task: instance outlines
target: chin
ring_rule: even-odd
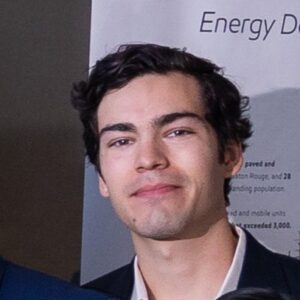
[[[171,240],[178,239],[179,236],[181,236],[184,230],[184,222],[180,222],[179,220],[167,220],[158,219],[154,220],[150,220],[137,224],[137,221],[133,226],[129,226],[131,230],[137,235],[141,237],[146,238],[158,240]]]

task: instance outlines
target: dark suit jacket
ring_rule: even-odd
[[[254,239],[250,233],[246,232],[246,250],[245,257],[238,285],[238,288],[251,287],[271,288],[281,293],[292,295],[297,299],[300,299],[300,261],[293,258],[272,252],[263,246]],[[108,293],[119,297],[122,299],[130,299],[133,288],[134,280],[134,276],[133,261],[131,263],[106,275],[86,284],[85,287]]]
[[[102,300],[111,299],[98,292],[94,291],[85,290],[63,281],[47,275],[18,266],[4,260],[0,256],[0,299],[3,300],[66,300]]]

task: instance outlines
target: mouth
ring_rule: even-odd
[[[135,197],[145,198],[149,198],[162,196],[172,192],[180,188],[178,185],[168,184],[157,184],[153,185],[147,185],[143,186],[137,190],[131,195]]]

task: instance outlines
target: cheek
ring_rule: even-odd
[[[107,196],[109,199],[113,208],[118,216],[119,216],[121,220],[126,223],[127,209],[126,193],[127,189],[128,181],[130,177],[126,171],[125,172],[126,167],[122,161],[106,160],[102,165],[103,167],[103,175],[107,192]]]
[[[216,186],[222,186],[223,174],[223,169],[219,162],[217,149],[214,147],[208,147],[202,144],[200,145],[186,145],[186,147],[179,148],[172,154],[173,160],[173,165],[179,170],[184,173],[189,177],[190,181],[193,181],[197,189],[200,188],[206,187],[207,189],[211,189],[211,185]]]
[[[216,154],[214,150],[203,145],[187,144],[181,147],[178,147],[172,151],[171,158],[172,156],[173,163],[180,167],[192,172],[202,174],[214,167],[212,166],[218,161]]]
[[[100,155],[100,165],[102,174],[106,184],[110,193],[118,190],[122,188],[122,185],[126,185],[126,179],[130,178],[129,174],[130,170],[131,159],[129,157],[125,158],[123,155],[109,154],[104,153]]]
[[[111,155],[109,151],[102,150],[101,152],[100,150],[100,157],[99,162],[100,160],[100,165],[101,171],[105,179],[111,178],[111,174],[113,174],[116,172],[115,170],[119,164],[118,160],[119,161],[118,157],[114,157],[114,155]]]

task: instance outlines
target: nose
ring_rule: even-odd
[[[149,170],[157,170],[155,169],[161,170],[169,166],[169,161],[167,156],[167,152],[163,145],[157,140],[157,139],[153,138],[147,141],[140,142],[137,148],[136,158],[135,163],[135,167],[138,172],[143,172]]]

